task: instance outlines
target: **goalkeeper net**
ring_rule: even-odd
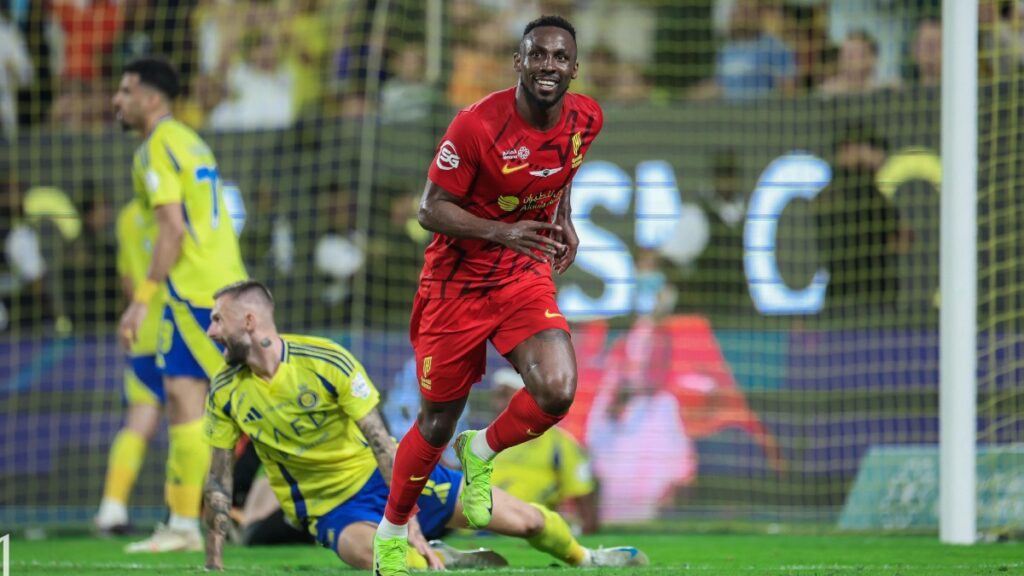
[[[564,13],[577,27],[580,68],[573,90],[592,95],[605,109],[606,125],[576,177],[572,195],[581,248],[574,269],[558,279],[560,307],[573,324],[580,374],[576,404],[562,425],[590,454],[603,520],[616,523],[699,518],[837,523],[848,528],[935,528],[938,472],[939,141],[942,40],[939,1],[841,2],[754,0],[533,1],[526,4],[488,0],[140,1],[129,10],[117,3],[50,0],[5,13],[2,33],[13,40],[1,83],[4,259],[0,323],[0,526],[85,524],[100,501],[111,438],[123,422],[123,360],[114,329],[124,302],[115,265],[114,216],[132,195],[130,165],[138,139],[117,127],[109,101],[125,62],[144,53],[163,53],[182,71],[185,95],[174,107],[177,117],[198,128],[217,156],[226,188],[240,200],[233,210],[248,271],[275,291],[282,331],[325,334],[352,348],[386,396],[385,415],[400,435],[413,409],[408,320],[428,234],[415,218],[432,154],[455,111],[517,81],[511,62],[525,23],[542,13]],[[979,140],[979,424],[982,527],[1020,527],[1022,462],[1020,206],[1022,18],[1020,3],[982,0],[980,103]],[[130,501],[136,522],[161,518],[165,431],[153,438]],[[484,427],[495,414],[487,376],[471,397],[468,423]],[[490,370],[505,363],[491,349]]]

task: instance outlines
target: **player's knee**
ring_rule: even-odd
[[[346,546],[345,543],[339,540],[336,552],[339,558],[346,564],[357,570],[368,570],[372,569],[373,563],[373,553],[372,546],[354,546],[350,545]]]
[[[418,425],[420,433],[427,442],[433,446],[438,447],[445,445],[449,442],[453,435],[457,425],[457,419],[452,420],[440,414],[434,415],[425,415],[418,421]]]
[[[545,525],[544,515],[539,510],[532,506],[528,506],[524,513],[524,517],[522,521],[523,525],[523,537],[528,539],[537,536],[543,532]]]
[[[546,375],[543,391],[536,399],[540,408],[549,414],[563,414],[567,412],[573,403],[577,379],[575,370],[561,369]]]

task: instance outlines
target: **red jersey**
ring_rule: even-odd
[[[559,201],[565,193],[591,144],[603,126],[603,113],[598,104],[589,97],[568,92],[564,95],[561,116],[556,126],[546,131],[533,128],[520,117],[515,108],[515,87],[489,95],[456,115],[441,141],[428,173],[431,181],[462,200],[461,207],[478,217],[511,223],[522,220],[552,222]],[[420,293],[429,298],[459,298],[506,284],[523,273],[551,278],[551,265],[517,253],[500,244],[476,239],[461,239],[435,234],[425,253],[425,263],[420,279]]]

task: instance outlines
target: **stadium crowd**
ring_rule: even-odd
[[[456,0],[445,4],[443,74],[428,73],[425,6],[419,2],[393,2],[385,42],[372,37],[373,0],[9,0],[0,5],[0,122],[9,137],[20,127],[49,124],[67,131],[97,129],[112,121],[107,91],[127,60],[150,52],[166,55],[181,69],[187,85],[177,115],[193,126],[221,132],[284,128],[307,116],[359,115],[367,111],[370,81],[380,81],[379,110],[385,119],[399,121],[423,116],[434,106],[462,107],[512,81],[508,60],[527,13],[562,13],[596,31],[581,39],[581,77],[578,89],[609,105],[673,101],[681,98],[743,100],[771,95],[819,94],[826,97],[937,83],[941,69],[941,30],[937,0],[914,0],[916,10],[862,1],[722,0],[628,3],[605,0],[531,0],[532,6],[498,0]],[[1022,3],[1012,0],[982,2],[982,72],[989,74],[1021,65]],[[382,50],[383,66],[371,73],[376,47]]]
[[[262,133],[320,125],[325,119],[358,119],[373,111],[384,125],[438,119],[514,81],[509,59],[528,13],[565,13],[590,32],[580,37],[580,76],[573,89],[593,96],[607,109],[706,102],[747,103],[763,98],[840,98],[939,86],[943,43],[938,0],[915,0],[881,4],[864,0],[695,0],[631,3],[608,0],[531,0],[527,5],[499,0],[455,0],[444,3],[441,52],[431,54],[425,2],[390,2],[385,34],[374,36],[374,0],[7,0],[0,5],[0,121],[6,140],[41,130],[51,134],[108,133],[114,124],[109,94],[127,61],[150,52],[168,57],[183,74],[183,96],[176,102],[175,117],[205,133]],[[113,306],[102,310],[69,301],[70,288],[84,302],[116,295],[111,251],[97,248],[111,243],[116,194],[107,184],[74,177],[59,191],[56,183],[27,181],[13,167],[20,162],[11,154],[0,169],[0,235],[5,241],[0,325],[53,323],[61,333],[76,324],[113,321]],[[315,276],[316,301],[325,304],[324,322],[346,322],[352,274],[366,267],[370,281],[387,277],[396,294],[408,293],[427,234],[412,224],[418,187],[402,180],[378,183],[387,205],[374,207],[373,242],[356,232],[356,191],[353,183],[330,176],[310,185],[311,214],[292,209],[282,195],[296,195],[263,182],[242,191],[250,210],[245,253],[249,268],[302,281]],[[981,2],[981,74],[988,76],[1018,69],[1022,63],[1024,4],[1018,0]],[[716,232],[735,240],[742,225],[744,194],[711,192],[704,200]],[[70,205],[81,226],[33,220],[32,208]],[[724,182],[736,179],[738,168],[727,152],[716,157]],[[297,224],[311,217],[323,221],[303,236]],[[892,249],[905,248],[906,237],[893,234]],[[741,282],[722,291],[743,294]]]

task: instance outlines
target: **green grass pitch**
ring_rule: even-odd
[[[984,544],[970,547],[944,546],[935,537],[835,535],[821,536],[789,535],[680,534],[631,533],[627,534],[605,534],[583,540],[588,545],[636,544],[647,552],[653,564],[647,568],[580,570],[583,574],[615,576],[634,575],[659,575],[729,576],[751,574],[808,576],[849,575],[928,576],[1024,574],[1024,543]],[[34,575],[153,575],[202,573],[202,554],[124,555],[120,549],[129,540],[100,540],[81,537],[28,541],[15,535],[10,544],[11,576]],[[250,548],[231,547],[226,550],[226,574],[264,575],[360,573],[346,568],[327,551],[314,547],[284,547]],[[484,545],[505,554],[513,567],[474,573],[498,576],[570,575],[574,569],[552,566],[552,562],[520,541],[497,537],[448,539],[453,545],[466,548]]]

